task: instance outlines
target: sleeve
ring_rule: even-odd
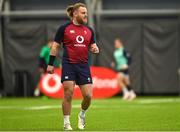
[[[92,34],[91,37],[90,44],[96,43],[95,33],[94,33],[93,29],[90,28]]]
[[[40,57],[43,58],[44,58],[46,54],[46,50],[47,51],[45,47],[43,47],[40,52]]]
[[[55,36],[54,41],[60,44],[61,44],[62,40],[63,40],[65,27],[64,25],[60,27],[59,28]]]
[[[127,51],[125,49],[123,53],[126,58],[128,62],[128,65],[130,65],[132,61],[132,59],[131,54]]]
[[[39,58],[39,66],[40,68],[44,68],[46,66],[46,62],[44,58],[40,57]]]
[[[46,47],[43,47],[40,52],[39,58],[38,62],[39,60],[39,66],[40,68],[44,68],[46,65],[45,57],[47,53],[47,51]]]

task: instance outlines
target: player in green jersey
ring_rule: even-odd
[[[131,61],[131,57],[129,53],[125,50],[121,40],[118,38],[114,40],[114,44],[115,50],[113,54],[115,60],[116,61],[111,63],[111,66],[115,68],[116,72],[118,73],[117,77],[117,81],[120,88],[121,86],[123,94],[123,99],[126,100],[132,100],[136,98],[136,95],[134,91],[131,87],[131,85],[129,77],[129,65]]]

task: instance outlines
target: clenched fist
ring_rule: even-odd
[[[97,45],[96,44],[92,44],[90,47],[90,51],[93,53],[99,53],[99,49]]]
[[[54,66],[48,65],[47,70],[47,71],[49,74],[53,74],[54,72]]]

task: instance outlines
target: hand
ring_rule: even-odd
[[[115,63],[113,62],[111,62],[111,68],[114,68],[115,67]]]
[[[93,53],[99,53],[99,49],[96,44],[92,44],[90,47],[90,51]]]
[[[54,66],[48,65],[47,69],[47,73],[52,74],[54,73]]]

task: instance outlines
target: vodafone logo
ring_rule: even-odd
[[[110,69],[103,67],[91,67],[91,72],[93,83],[93,98],[106,98],[111,97],[116,94],[120,91],[120,89],[117,85],[117,78],[116,80],[117,75],[115,72]],[[61,82],[61,69],[59,68],[55,68],[54,73],[55,74],[46,74],[40,79],[39,86],[41,92],[45,95],[49,97],[56,98],[63,98],[63,86]],[[81,92],[79,87],[76,85],[74,89],[74,98],[82,98]]]
[[[81,44],[82,43],[84,42],[84,37],[80,35],[79,34],[76,38],[76,41]]]
[[[60,89],[62,84],[61,83],[61,78],[56,74],[47,74],[42,81],[42,86],[46,92],[47,91],[49,93],[55,93],[59,91],[59,87]]]

